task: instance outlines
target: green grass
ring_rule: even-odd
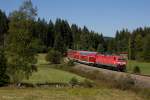
[[[81,88],[77,87],[73,88],[65,87],[60,88],[48,87],[26,88],[22,88],[8,87],[4,87],[0,88],[0,100],[145,100],[142,95],[139,95],[134,92],[130,91],[123,91],[118,89],[106,87],[100,86],[102,87],[92,88]],[[77,79],[81,81],[85,79],[84,78],[74,74],[64,71],[52,68],[56,66],[57,65],[50,65],[49,62],[45,61],[45,54],[39,54],[38,56],[38,60],[37,64],[38,68],[38,71],[33,73],[29,80],[23,80],[23,82],[32,84],[47,83],[54,83],[59,82],[64,83],[68,83],[72,77],[76,77]]]
[[[140,70],[141,70],[141,74],[150,75],[150,63],[143,62],[133,61],[128,61],[127,69],[129,72],[133,72],[133,70],[135,66],[139,66]]]
[[[128,90],[126,91],[118,90],[120,89],[106,87],[100,86],[101,87],[93,88],[76,88],[78,87],[72,88],[67,87],[59,88],[50,87],[32,88],[24,88],[20,89],[7,87],[0,88],[0,100],[145,100],[142,95],[137,94],[134,92]],[[38,60],[37,64],[38,68],[38,71],[33,73],[29,80],[23,80],[23,82],[32,84],[47,83],[58,83],[56,82],[64,83],[68,83],[71,79],[72,77],[76,77],[79,81],[83,81],[84,79],[84,78],[74,74],[64,71],[56,69],[53,68],[57,65],[50,65],[49,62],[45,61],[45,54],[39,54],[38,56]]]
[[[133,72],[133,68],[136,66],[139,66],[141,71],[141,75],[142,74],[150,75],[150,63],[143,62],[135,61],[128,61],[127,69],[129,72]],[[38,54],[38,63],[36,64],[40,65],[44,64],[42,65],[48,64],[50,63],[46,61],[45,58],[46,54]]]
[[[48,64],[50,63],[46,61],[45,58],[46,54],[38,54],[37,59],[38,63],[37,61],[37,67],[38,71],[33,73],[32,76],[30,76],[29,80],[26,79],[21,82],[25,83],[36,84],[53,83],[69,83],[69,82],[73,77],[77,78],[78,81],[83,81],[84,79],[84,78],[79,76],[72,73],[71,73],[64,71],[52,68],[52,67],[59,66],[61,65],[54,65]]]
[[[21,82],[25,83],[38,84],[38,83],[42,84],[47,83],[69,83],[70,80],[74,77],[76,77],[79,81],[83,81],[85,79],[81,77],[72,73],[71,73],[64,71],[51,68],[50,69],[50,64],[49,66],[47,65],[39,65],[38,67],[38,71],[33,73],[33,75],[28,79],[30,80],[24,80]]]
[[[45,53],[41,53],[37,55],[37,65],[44,65],[49,64],[49,62],[45,60],[46,53],[45,55]]]
[[[46,89],[42,88],[28,88],[24,89],[8,88],[0,88],[0,100],[145,100],[138,95],[132,92],[128,91],[123,91],[115,89],[109,89],[103,88],[99,89],[91,88],[92,89],[86,88],[59,88],[61,89],[54,88],[50,88]]]

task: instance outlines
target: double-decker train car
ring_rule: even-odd
[[[68,58],[73,59],[71,60],[77,61],[82,63],[91,64],[95,64],[97,52],[83,51],[81,51],[69,50],[67,53]]]
[[[79,55],[79,59],[76,59],[80,62],[82,62],[88,64],[95,64],[97,52],[83,51],[78,51]]]
[[[74,50],[68,50],[67,55],[68,58],[72,60],[76,59],[75,58],[75,53],[78,51]]]
[[[122,56],[111,55],[107,55],[101,54],[97,52],[86,51],[70,50],[67,52],[68,58],[69,58],[73,60],[78,62],[87,64],[91,65],[100,66],[106,66],[108,68],[114,68],[120,71],[125,71],[127,62],[126,61]]]
[[[96,59],[95,64],[98,65],[102,65],[107,67],[114,68],[121,71],[125,71],[127,62],[126,61],[122,56],[111,55],[107,55],[99,54],[96,56]]]

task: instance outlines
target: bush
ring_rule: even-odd
[[[72,79],[68,82],[73,86],[75,86],[79,84],[79,82],[76,77],[75,77],[71,78]]]
[[[69,60],[67,63],[68,66],[74,66],[75,65],[73,60]]]
[[[134,73],[140,74],[141,72],[140,68],[137,66],[135,66],[133,70],[133,74]]]
[[[91,88],[95,86],[95,84],[91,81],[87,79],[86,78],[82,84],[84,87]]]
[[[46,56],[46,60],[52,63],[53,64],[60,64],[61,60],[62,56],[61,58],[61,53],[60,52],[53,49],[49,50],[48,54]]]

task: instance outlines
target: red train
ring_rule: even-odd
[[[90,64],[88,65],[102,66],[107,68],[111,68],[116,69],[120,71],[124,71],[126,70],[126,66],[127,62],[126,61],[122,56],[112,55],[107,55],[101,54],[97,52],[83,51],[72,50],[68,50],[67,54],[68,58],[76,61],[81,63]]]

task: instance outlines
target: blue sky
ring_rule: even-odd
[[[115,34],[116,30],[120,30],[123,28],[127,28],[131,31],[136,28],[139,27],[150,26],[150,0],[32,0],[35,7],[36,5],[38,9],[38,16],[47,20],[51,19],[54,21],[58,18],[62,18],[68,20],[70,24],[75,23],[80,26],[82,27],[85,25],[90,29],[100,33],[102,32],[104,36],[115,36]],[[10,12],[16,9],[20,6],[23,1],[24,0],[0,0],[0,8],[8,14]]]

